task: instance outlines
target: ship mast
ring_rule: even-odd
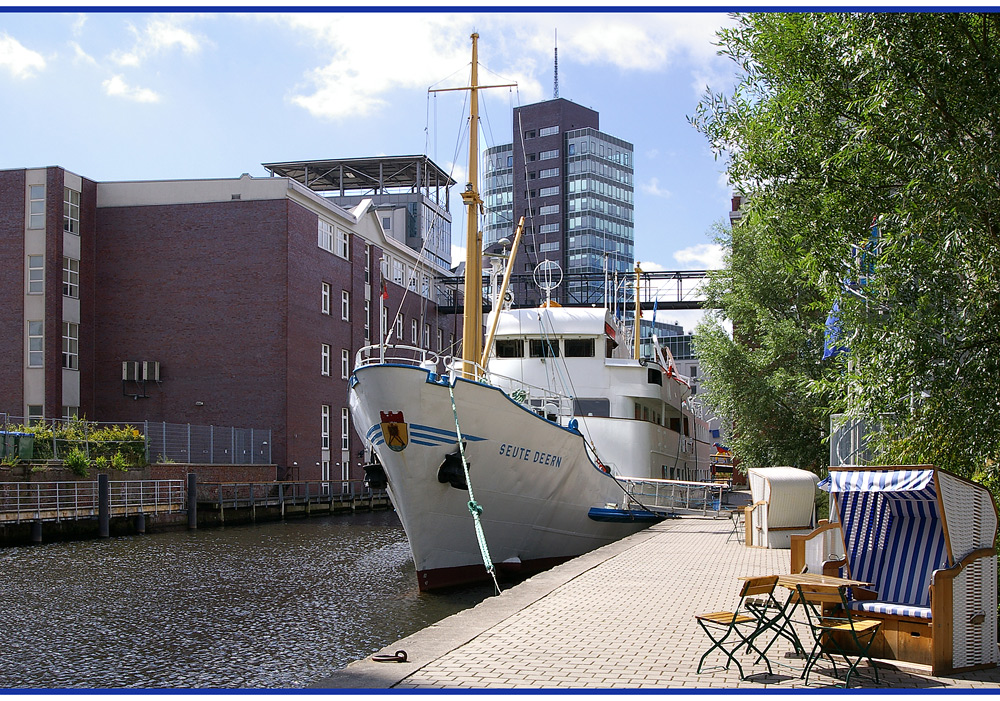
[[[467,377],[474,378],[476,374],[475,367],[480,360],[483,348],[482,293],[482,235],[478,225],[478,214],[484,207],[478,188],[479,114],[478,107],[478,91],[485,89],[503,87],[516,87],[516,83],[482,86],[478,85],[478,33],[472,33],[472,58],[470,86],[461,88],[445,88],[429,90],[435,92],[459,90],[469,90],[471,94],[470,106],[468,183],[462,194],[463,203],[467,206],[466,261],[464,285],[463,325],[462,348],[463,372]]]

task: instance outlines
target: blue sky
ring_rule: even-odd
[[[266,174],[260,163],[304,159],[426,153],[463,183],[466,169],[465,140],[459,138],[464,102],[459,92],[428,99],[427,88],[467,84],[471,31],[479,31],[481,82],[518,82],[518,89],[486,92],[483,147],[511,141],[510,109],[553,97],[553,37],[558,32],[560,96],[599,111],[602,130],[634,143],[636,182],[636,256],[647,269],[694,269],[718,266],[721,252],[711,244],[711,226],[727,217],[730,196],[721,161],[715,161],[706,140],[686,122],[707,86],[723,91],[733,84],[733,63],[716,55],[715,30],[731,20],[722,13],[637,12],[527,13],[512,11],[471,14],[448,12],[285,13],[256,11],[179,12],[0,13],[0,89],[6,109],[0,112],[0,169],[57,165],[97,181],[231,177]],[[462,209],[457,195],[452,196],[453,213]]]

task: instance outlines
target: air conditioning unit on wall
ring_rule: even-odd
[[[160,381],[160,367],[158,361],[142,361],[142,380],[158,382]]]
[[[140,373],[140,363],[137,361],[122,361],[122,381],[139,381],[141,378]]]

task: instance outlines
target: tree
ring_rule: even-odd
[[[739,15],[736,27],[720,31],[720,48],[738,64],[741,78],[731,94],[707,94],[691,121],[727,160],[730,179],[750,203],[744,221],[723,237],[732,246],[727,268],[712,284],[712,295],[737,330],[729,347],[710,324],[699,329],[699,349],[714,380],[708,390],[735,422],[737,444],[762,456],[761,445],[777,446],[782,432],[803,436],[802,428],[836,411],[883,425],[875,441],[881,462],[903,464],[930,462],[961,474],[995,470],[1000,454],[1000,96],[993,86],[1000,71],[1000,17],[991,14],[869,13]],[[759,394],[768,405],[740,404],[735,369],[749,358],[762,372],[771,395]],[[837,303],[842,339],[850,350],[831,361],[820,361],[826,312]],[[796,409],[784,425],[769,426],[757,444],[749,443],[756,422],[784,402]],[[869,242],[875,220],[878,241]]]

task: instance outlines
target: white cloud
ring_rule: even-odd
[[[449,86],[463,85],[468,81],[469,35],[473,28],[489,41],[480,42],[480,66],[480,83],[517,81],[518,102],[525,104],[546,98],[548,86],[543,87],[535,75],[541,70],[550,71],[555,29],[561,54],[579,63],[612,65],[623,70],[661,70],[682,58],[691,63],[696,76],[714,75],[712,67],[720,62],[711,43],[717,29],[728,21],[725,15],[710,13],[600,13],[463,15],[443,12],[420,14],[312,14],[266,15],[265,20],[282,22],[322,52],[325,63],[304,74],[304,81],[289,99],[319,118],[341,119],[373,114],[388,103],[385,96],[398,89],[425,88],[443,80]]]
[[[176,48],[189,55],[199,53],[205,40],[196,36],[185,28],[179,26],[173,18],[169,20],[151,19],[142,30],[129,23],[128,28],[135,38],[135,43],[129,51],[113,51],[110,57],[112,61],[122,66],[135,67],[139,66],[148,58]]]
[[[140,88],[131,86],[127,84],[121,75],[116,75],[111,78],[103,82],[102,85],[106,94],[113,97],[119,97],[141,103],[155,103],[160,101],[160,96],[153,91],[146,88]]]
[[[673,254],[674,258],[683,269],[706,270],[723,268],[725,250],[718,244],[698,244],[678,251]]]
[[[27,48],[6,33],[1,33],[0,38],[0,67],[9,71],[14,78],[25,79],[33,77],[35,71],[42,71],[46,66],[46,62],[43,56],[37,52]]]
[[[97,65],[97,61],[93,57],[86,53],[78,43],[74,41],[70,41],[69,44],[74,52],[74,63],[83,63],[95,66]]]
[[[672,195],[671,191],[661,188],[659,182],[658,178],[654,177],[647,183],[639,185],[640,191],[653,196],[664,198],[670,198]]]

